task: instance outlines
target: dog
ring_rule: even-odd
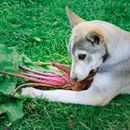
[[[78,104],[89,105],[95,106],[96,105],[102,106],[107,104],[116,96],[120,94],[130,94],[130,33],[114,25],[107,22],[98,20],[92,21],[87,21],[77,15],[73,12],[67,7],[66,8],[67,13],[72,29],[72,33],[68,47],[68,50],[71,55],[72,59],[72,64],[70,78],[75,81],[81,81],[85,79],[89,74],[91,70],[96,70],[97,72],[91,85],[87,90],[83,90],[78,92],[69,90],[39,90],[34,88],[30,88],[30,87],[22,89],[21,95],[35,97],[48,99],[50,101],[54,101],[58,102]]]

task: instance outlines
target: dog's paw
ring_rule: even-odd
[[[21,95],[24,96],[28,96],[35,97],[35,89],[31,87],[26,87],[28,88],[23,88],[21,91]]]

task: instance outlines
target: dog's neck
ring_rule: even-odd
[[[115,67],[120,65],[118,64],[124,64],[129,62],[130,60],[130,33],[125,31],[123,31],[119,28],[115,28],[118,30],[115,30],[119,33],[117,34],[112,32],[108,34],[110,41],[109,41],[107,45],[106,43],[106,47],[108,55],[108,56],[105,61],[100,67],[99,70],[101,70],[101,69],[105,71],[105,69],[110,68],[108,69]]]
[[[98,69],[99,74],[100,73],[106,72],[110,71],[108,72],[112,71],[116,71],[120,69],[121,67],[121,65],[124,66],[127,64],[130,64],[130,57],[128,57],[120,61],[113,63],[112,64],[109,60],[109,63],[107,60],[107,62],[102,64]],[[120,71],[121,71],[122,70],[120,70]]]

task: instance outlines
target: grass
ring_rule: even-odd
[[[130,1],[122,0],[115,1],[111,0],[76,0],[72,1],[64,0],[0,0],[0,43],[4,43],[8,46],[15,46],[20,53],[24,53],[28,56],[34,61],[55,61],[67,63],[71,64],[71,59],[67,52],[66,46],[71,32],[71,30],[66,14],[65,10],[65,6],[68,5],[71,9],[84,18],[88,20],[92,20],[97,19],[104,20],[114,24],[126,30],[130,31]],[[130,96],[117,96],[111,103],[106,106],[102,107],[94,107],[88,106],[76,105],[57,103],[53,103],[41,100],[29,100],[24,103],[25,116],[21,119],[11,124],[10,129],[13,130],[70,130],[68,129],[75,130],[130,130]],[[9,125],[9,121],[7,119],[5,115],[0,115],[0,130],[4,129]],[[72,120],[72,127],[69,125]],[[41,41],[38,40],[40,37]]]

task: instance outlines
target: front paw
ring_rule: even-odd
[[[28,96],[35,97],[35,88],[29,87],[25,88],[24,87],[21,91],[21,95],[24,96]]]

